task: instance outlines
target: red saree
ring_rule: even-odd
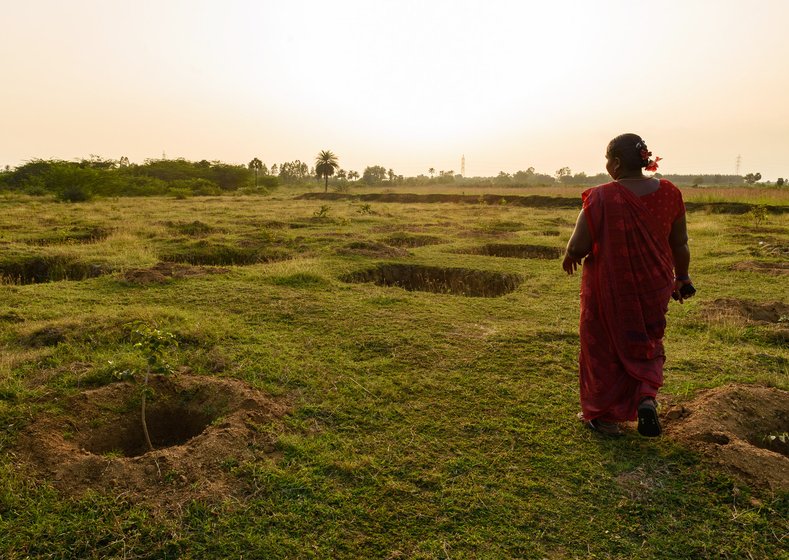
[[[665,230],[658,217],[634,194],[617,182],[612,182],[583,192],[583,209],[593,240],[592,253],[585,259],[582,271],[579,368],[581,405],[585,420],[598,419],[609,422],[636,420],[638,403],[643,396],[654,396],[663,383],[663,365],[665,357],[662,341],[666,324],[665,316],[673,287],[673,257]]]

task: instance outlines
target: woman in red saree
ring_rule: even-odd
[[[684,205],[680,191],[669,181],[645,176],[641,170],[655,171],[657,166],[643,140],[636,134],[624,134],[610,141],[606,154],[607,171],[615,181],[587,190],[582,194],[583,206],[567,248],[562,268],[571,275],[583,261],[581,297],[579,376],[582,411],[580,418],[591,428],[609,435],[621,435],[620,422],[638,420],[638,432],[646,436],[658,436],[661,432],[655,399],[663,381],[665,315],[672,295],[680,302],[694,292],[688,273],[690,258]]]

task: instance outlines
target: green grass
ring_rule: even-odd
[[[557,260],[515,259],[456,253],[458,249],[500,242],[563,247],[578,211],[460,204],[370,204],[370,213],[349,201],[294,200],[288,192],[267,197],[107,200],[74,205],[0,197],[0,239],[5,255],[56,254],[77,262],[104,262],[112,273],[79,281],[0,286],[0,558],[26,558],[786,558],[789,497],[748,486],[667,437],[654,442],[633,435],[611,442],[583,429],[577,421],[578,279],[564,276]],[[14,448],[18,434],[37,414],[56,414],[70,394],[114,382],[112,371],[140,365],[129,334],[139,320],[173,332],[180,342],[170,361],[197,374],[236,377],[290,404],[291,411],[278,431],[275,453],[258,452],[254,460],[224,463],[238,486],[235,495],[198,500],[164,516],[148,504],[98,492],[71,499],[19,467]],[[721,297],[785,302],[785,278],[730,269],[735,262],[752,259],[753,239],[740,237],[752,224],[748,217],[698,212],[688,216],[698,297],[669,311],[665,392],[683,398],[728,382],[754,382],[789,389],[789,350],[771,337],[772,326],[709,322],[701,315],[706,303]],[[498,298],[473,298],[341,282],[340,278],[384,261],[337,251],[351,242],[421,239],[420,235],[440,243],[403,242],[410,254],[397,262],[518,274],[525,280],[516,291]],[[224,264],[229,272],[140,286],[122,281],[123,272],[196,247],[209,247],[205,254],[282,255],[287,260],[243,259]],[[102,228],[110,236],[87,243],[51,241],[76,222]],[[766,217],[770,237],[789,242],[787,214]],[[29,239],[48,239],[46,247],[30,245]],[[330,208],[320,220],[314,214],[326,204]]]

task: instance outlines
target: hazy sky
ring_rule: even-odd
[[[590,174],[604,171],[604,148],[609,139],[622,132],[640,132],[654,153],[665,158],[660,170],[666,173],[734,173],[737,154],[742,156],[741,172],[759,171],[767,178],[789,175],[789,0],[564,1],[358,0],[312,1],[172,0],[3,0],[3,31],[0,38],[0,163],[14,166],[32,158],[129,157],[133,162],[163,156],[245,163],[255,156],[269,164],[298,159],[311,163],[320,149],[333,149],[344,169],[362,171],[366,165],[382,165],[404,175],[426,174],[429,167],[459,172],[461,154],[466,154],[466,176],[489,175],[531,167],[550,173],[563,166]]]

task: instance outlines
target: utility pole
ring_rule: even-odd
[[[465,157],[466,156],[462,155],[461,162],[461,176],[465,176]]]

